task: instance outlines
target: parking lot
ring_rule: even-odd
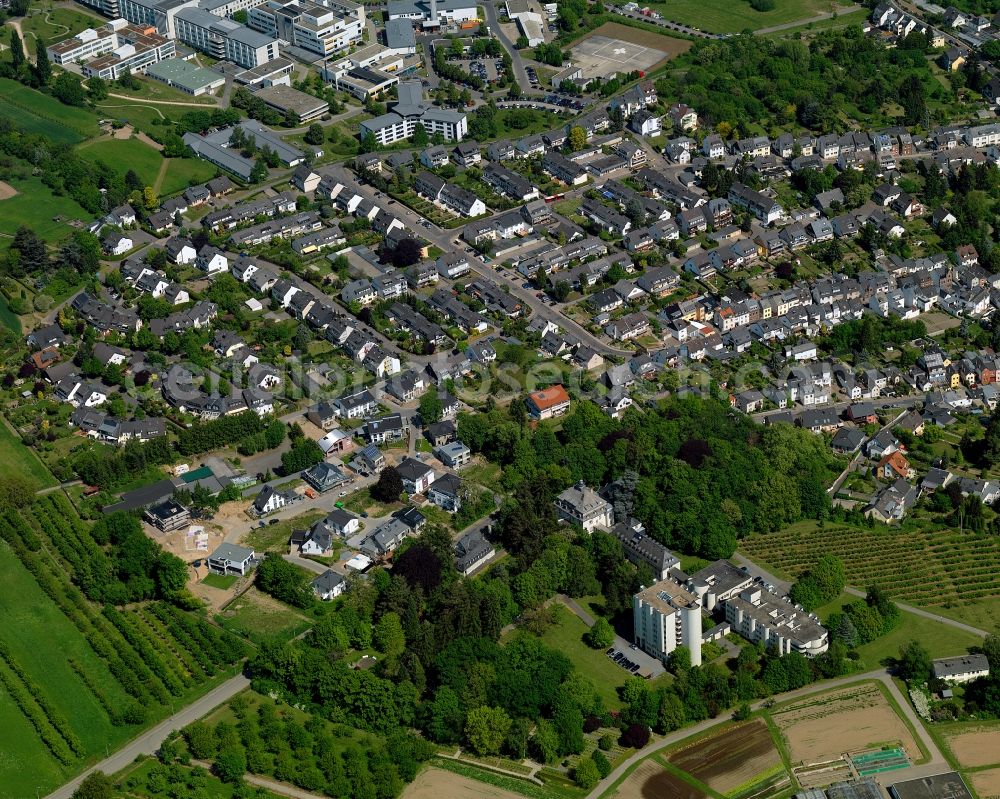
[[[503,67],[502,61],[487,57],[477,59],[460,59],[453,62],[461,68],[470,74],[476,76],[485,81],[494,84],[502,73]]]
[[[616,638],[616,644],[605,652],[610,659],[632,675],[650,678],[663,673],[664,668],[662,663],[631,644],[627,644],[624,639]]]

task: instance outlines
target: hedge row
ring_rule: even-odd
[[[56,759],[65,764],[71,764],[75,759],[66,739],[47,717],[44,710],[33,697],[22,680],[12,671],[4,659],[4,666],[0,666],[0,682],[11,698],[35,729],[42,741]]]
[[[68,661],[69,666],[77,675],[88,690],[98,702],[114,726],[120,726],[124,723],[122,715],[112,702],[108,695],[81,663],[71,657]]]
[[[179,696],[184,693],[186,685],[171,672],[168,666],[158,654],[130,626],[128,622],[119,611],[110,606],[105,606],[103,610],[104,615],[121,634],[137,654],[142,661],[163,684],[172,695]]]

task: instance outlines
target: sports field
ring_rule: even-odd
[[[706,32],[723,33],[737,33],[746,30],[757,30],[800,21],[804,23],[821,14],[833,12],[842,5],[825,0],[775,0],[775,8],[770,11],[760,12],[753,9],[747,0],[669,0],[669,2],[651,2],[643,5],[659,12],[664,19],[693,27]]]
[[[75,144],[98,133],[97,119],[94,114],[84,109],[67,106],[53,98],[42,94],[8,78],[0,78],[0,115],[9,116],[21,129],[34,133],[42,133],[54,141],[61,143]]]

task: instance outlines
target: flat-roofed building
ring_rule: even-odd
[[[321,4],[300,0],[266,0],[249,10],[247,22],[253,29],[286,42],[295,47],[325,58],[336,54],[362,42],[362,32],[365,26],[366,16],[364,5],[347,0],[324,0]]]
[[[278,41],[273,37],[249,28],[229,19],[223,19],[200,8],[184,8],[175,15],[175,24],[177,39],[186,44],[219,60],[227,60],[249,69],[273,60],[279,56]]]
[[[890,785],[888,790],[892,799],[972,799],[972,795],[961,777],[957,772],[952,771],[930,776],[908,780]]]
[[[171,58],[152,65],[147,68],[147,75],[168,85],[194,96],[198,96],[215,91],[225,85],[225,77],[216,71],[196,66],[180,59]]]
[[[175,42],[156,32],[155,26],[144,24],[128,24],[125,19],[116,19],[97,29],[88,29],[73,37],[47,48],[48,57],[56,64],[83,63],[82,73],[87,77],[100,77],[106,80],[115,80],[126,72],[144,73],[149,66],[175,55]]]
[[[667,579],[658,582],[633,595],[634,643],[644,651],[653,656],[664,660],[681,645],[690,651],[691,665],[700,665],[702,636],[701,607],[698,597],[674,581]]]
[[[317,119],[330,111],[328,102],[296,89],[282,84],[272,84],[271,86],[260,88],[254,92],[255,96],[260,99],[270,107],[282,114],[292,113],[303,123]]]

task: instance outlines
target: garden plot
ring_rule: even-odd
[[[848,752],[858,752],[888,744],[900,745],[912,761],[919,760],[921,753],[908,728],[891,707],[879,688],[873,684],[865,684],[815,696],[790,704],[772,713],[772,718],[781,731],[788,745],[791,761],[799,763],[814,763],[831,761]]]
[[[772,773],[781,766],[781,757],[764,722],[758,720],[709,738],[700,740],[670,756],[669,761],[719,793],[728,793],[742,786],[748,786],[760,775]]]

